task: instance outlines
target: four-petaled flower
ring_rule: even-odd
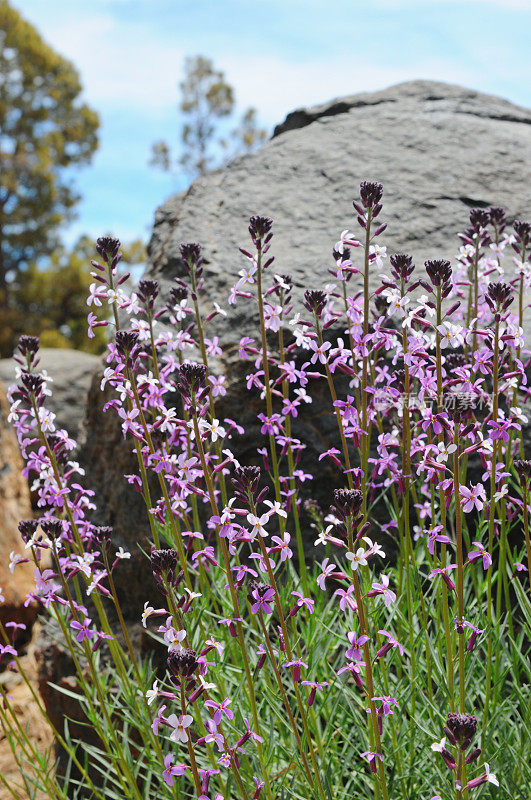
[[[347,552],[346,557],[350,562],[351,568],[355,572],[359,566],[367,566],[366,552],[363,548],[359,547],[355,553],[351,552]]]
[[[189,737],[186,729],[189,728],[193,721],[193,717],[189,714],[178,716],[176,714],[172,714],[166,719],[169,726],[173,728],[170,738],[176,742],[186,743]]]

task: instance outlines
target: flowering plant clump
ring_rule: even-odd
[[[2,726],[13,747],[27,795],[137,798],[354,800],[359,797],[433,800],[490,796],[525,798],[531,781],[529,762],[530,696],[529,646],[531,551],[528,516],[531,467],[525,444],[528,352],[523,330],[530,271],[531,225],[515,220],[510,233],[503,208],[472,209],[457,257],[414,264],[410,254],[389,254],[382,243],[383,186],[363,181],[354,208],[360,239],[346,229],[333,249],[332,283],[308,289],[297,309],[291,277],[274,270],[274,221],[261,215],[249,218],[250,245],[241,247],[242,266],[228,297],[228,306],[251,304],[258,327],[239,341],[239,356],[248,369],[242,388],[260,407],[255,463],[241,463],[236,455],[244,427],[224,415],[227,376],[213,370],[223,357],[223,343],[208,330],[212,320],[229,312],[201,294],[208,277],[199,243],[181,244],[183,273],[164,298],[156,281],[142,279],[132,295],[119,275],[120,243],[111,237],[99,239],[88,305],[111,304],[115,318],[101,387],[113,390],[104,410],[115,417],[138,460],[138,473],[126,476],[147,503],[149,529],[139,547],[149,559],[159,603],[147,600],[139,622],[152,643],[151,653],[134,646],[115,584],[123,563],[132,554],[114,546],[113,530],[93,523],[96,500],[72,454],[75,444],[47,408],[51,378],[39,370],[39,340],[24,335],[19,342],[17,384],[10,388],[11,415],[38,505],[38,518],[20,522],[21,546],[10,564],[33,561],[36,587],[27,598],[53,619],[76,670],[76,690],[54,687],[73,696],[87,718],[91,737],[74,739],[68,723],[52,732],[70,760],[68,770],[54,771],[53,754],[41,754],[18,721],[12,700],[0,681]],[[316,390],[327,392],[337,434],[324,444],[311,474],[301,467],[306,444],[299,436]],[[0,625],[2,663],[21,671],[15,625]],[[325,467],[336,474],[323,510],[311,494]],[[88,335],[103,322],[90,310]]]

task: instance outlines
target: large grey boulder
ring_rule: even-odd
[[[466,227],[471,206],[504,205],[511,220],[530,213],[531,201],[531,112],[501,99],[456,86],[430,81],[412,81],[378,92],[354,95],[309,109],[294,111],[275,131],[275,136],[256,153],[241,157],[226,168],[197,179],[186,192],[171,198],[157,211],[149,249],[151,260],[148,274],[165,284],[180,273],[179,244],[183,241],[200,241],[207,260],[205,289],[210,298],[223,302],[243,261],[237,247],[248,243],[247,225],[250,214],[270,215],[275,221],[272,252],[276,257],[275,270],[292,275],[298,298],[307,287],[318,288],[328,281],[332,247],[342,229],[357,230],[351,202],[357,197],[360,180],[380,180],[384,185],[384,208],[380,219],[389,223],[381,242],[392,252],[410,252],[420,267],[426,258],[453,257],[460,243],[455,234]],[[241,305],[222,333],[225,342],[241,334],[248,321]]]

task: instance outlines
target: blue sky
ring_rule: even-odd
[[[177,145],[180,120],[177,109],[179,84],[185,55],[209,55],[234,86],[240,109],[257,106],[262,123],[270,129],[294,108],[361,91],[378,89],[411,78],[427,78],[457,83],[505,97],[522,105],[531,106],[531,63],[528,37],[531,26],[531,0],[266,0],[11,0],[54,48],[72,60],[79,69],[85,90],[84,97],[101,113],[101,146],[91,166],[76,172],[75,181],[83,196],[77,221],[64,230],[64,238],[69,244],[82,232],[94,236],[110,229],[124,241],[139,236],[147,239],[155,209],[166,197],[185,186],[184,178],[163,174],[147,167],[151,142],[162,138]]]

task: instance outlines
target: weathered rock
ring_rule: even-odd
[[[15,434],[7,421],[9,409],[4,386],[0,382],[0,581],[1,593],[6,601],[0,605],[0,618],[1,622],[14,621],[30,625],[36,616],[36,606],[24,607],[24,598],[33,585],[33,569],[29,563],[21,563],[15,566],[13,573],[9,571],[10,552],[23,553],[23,544],[18,529],[18,521],[32,516],[28,486],[21,472],[23,464]]]
[[[248,243],[247,225],[250,214],[265,214],[275,219],[272,252],[276,257],[275,270],[293,275],[296,299],[307,288],[317,288],[330,280],[327,270],[332,264],[331,251],[341,229],[357,230],[351,202],[357,198],[360,180],[380,180],[384,186],[384,208],[380,218],[389,225],[381,240],[391,252],[410,252],[419,266],[428,258],[452,258],[460,245],[456,233],[468,225],[469,207],[494,205],[506,206],[509,219],[528,214],[531,203],[531,112],[501,99],[460,87],[429,81],[412,81],[375,93],[357,95],[294,113],[276,129],[276,136],[256,153],[236,159],[228,168],[198,178],[186,193],[171,198],[157,212],[149,249],[151,260],[148,275],[164,284],[180,273],[179,244],[183,241],[201,241],[206,259],[206,295],[223,303],[243,261],[237,247]],[[248,307],[241,303],[224,328],[220,319],[216,327],[226,343],[233,340],[249,327]]]
[[[46,370],[53,379],[51,386],[53,393],[47,405],[56,415],[56,422],[58,427],[64,427],[73,438],[78,438],[80,430],[85,414],[87,395],[93,373],[101,363],[101,359],[97,356],[85,352],[67,349],[42,348],[40,352],[41,359],[39,369]],[[15,382],[15,373],[16,363],[11,359],[1,359],[0,364],[0,379],[7,385]]]

